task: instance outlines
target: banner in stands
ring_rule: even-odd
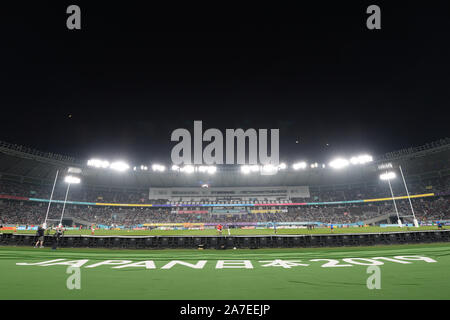
[[[174,212],[172,213],[185,214],[207,214],[210,212],[207,210],[175,210],[171,212]]]
[[[100,206],[131,207],[154,207],[161,208],[194,207],[258,207],[265,206],[263,207],[298,206],[325,205],[348,204],[373,202],[392,201],[393,198],[378,198],[376,199],[350,200],[344,201],[318,202],[287,203],[233,203],[211,204],[192,204],[188,203],[172,204],[141,204],[135,203],[131,204],[115,203],[96,203],[90,202],[68,201],[65,203],[77,205]],[[18,200],[22,201],[49,202],[49,199],[32,198],[18,197],[10,195],[0,195],[0,199]],[[449,195],[447,193],[436,194],[432,193],[424,194],[411,195],[410,198],[419,198],[440,196]],[[407,199],[407,196],[398,196],[394,198],[396,200]],[[65,202],[62,200],[52,200],[52,203],[56,203],[61,204]]]
[[[288,211],[288,209],[256,209],[254,210],[250,210],[250,213],[255,213],[253,214],[262,213],[287,213]]]
[[[0,195],[0,199],[4,199],[19,200],[25,200],[25,201],[29,199],[25,197],[14,196],[12,195]]]
[[[34,226],[35,225],[31,226],[19,226],[15,229],[19,231],[33,230],[37,230],[38,228],[38,226]]]
[[[172,226],[184,227],[195,226],[200,227],[204,225],[204,223],[146,223],[142,225],[146,227],[174,227]]]
[[[198,201],[202,200],[211,201],[218,201],[221,197],[238,198],[246,200],[256,200],[266,198],[280,198],[288,200],[294,198],[310,198],[309,186],[274,186],[272,187],[211,187],[207,188],[197,187],[177,187],[155,188],[153,187],[149,189],[149,200],[169,200],[178,202],[189,201]]]
[[[0,230],[6,230],[4,231],[8,230],[12,230],[14,231],[16,230],[16,226],[3,226]]]
[[[256,226],[257,224],[257,222],[230,222],[228,223],[221,223],[224,227],[233,226]],[[205,226],[217,226],[218,222],[214,222],[216,223],[204,223]]]
[[[399,225],[397,224],[380,224],[380,227],[399,227]],[[405,223],[407,224],[403,224],[403,226],[410,227],[414,227],[414,224],[410,223]]]
[[[238,214],[236,215],[248,214],[248,212],[244,209],[213,209],[211,212],[211,214],[216,215],[230,214],[231,215]]]

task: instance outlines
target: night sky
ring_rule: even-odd
[[[448,11],[437,6],[407,2],[400,5],[371,2],[327,4],[323,1],[316,7],[302,5],[295,7],[234,7],[228,2],[195,6],[191,3],[182,7],[175,3],[168,3],[167,7],[137,5],[129,1],[95,6],[91,3],[56,1],[51,5],[41,1],[32,5],[22,4],[15,8],[2,9],[1,68],[0,98],[1,112],[0,140],[85,159],[96,156],[106,158],[121,157],[131,161],[170,162],[170,133],[177,128],[188,128],[192,133],[194,120],[202,120],[204,128],[256,128],[280,128],[280,159],[290,161],[301,159],[322,160],[337,155],[351,155],[365,151],[375,155],[407,147],[416,146],[449,136],[448,114],[450,91],[450,56]],[[66,7],[78,3],[82,12],[82,30],[71,31],[66,28]],[[379,4],[382,12],[382,30],[366,29],[366,9],[369,4]]]

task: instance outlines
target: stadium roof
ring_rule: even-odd
[[[320,186],[366,183],[375,183],[378,179],[378,165],[388,162],[402,165],[406,175],[427,178],[449,175],[450,139],[446,138],[423,146],[392,152],[375,158],[372,163],[339,170],[318,167],[295,171],[290,166],[274,175],[263,176],[258,173],[243,175],[237,166],[219,166],[216,174],[196,173],[189,174],[167,170],[163,172],[143,171],[137,171],[117,172],[110,170],[88,167],[86,161],[55,154],[46,153],[20,146],[0,142],[0,176],[5,179],[47,184],[52,182],[57,170],[66,170],[70,167],[75,167],[83,169],[81,173],[83,184],[97,187],[116,188],[141,189],[151,187],[179,187],[208,185],[217,187],[244,186],[293,186],[297,185]]]

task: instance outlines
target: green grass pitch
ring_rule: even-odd
[[[0,299],[154,299],[158,300],[199,299],[248,299],[252,300],[271,299],[450,299],[450,243],[439,244],[333,248],[232,250],[160,250],[60,249],[53,251],[49,248],[11,247],[0,247]],[[79,269],[81,289],[67,289],[67,280],[72,275],[66,273],[68,265],[16,265],[22,263],[36,263],[63,258],[60,262],[88,259]],[[376,259],[383,262],[380,268],[381,289],[368,289],[366,283],[371,274],[367,273],[368,266],[357,264],[353,262],[370,264],[372,260],[353,259],[351,264],[342,259],[355,258],[371,259],[380,257],[394,259],[394,261]],[[154,268],[136,267],[114,268],[126,264],[90,266],[107,260],[128,260],[132,263],[143,261],[154,264]],[[216,268],[220,260],[228,261],[233,260],[248,260],[252,268]],[[196,265],[202,260],[206,260],[202,268],[195,269],[189,266],[177,264],[165,269],[169,262],[175,260]],[[422,260],[402,260],[397,256],[422,256],[434,259],[429,262]],[[276,258],[288,263],[283,266],[269,266]],[[343,265],[326,267],[327,263],[331,265]],[[330,259],[315,261],[310,261],[316,259]]]
[[[321,234],[344,233],[373,233],[388,232],[415,231],[438,230],[438,226],[406,227],[383,227],[372,226],[368,227],[335,228],[332,232],[329,228],[316,228],[312,230],[304,229],[277,229],[277,234],[281,235],[286,234]],[[95,235],[108,235],[112,236],[116,235],[139,236],[172,236],[176,235],[183,236],[191,236],[200,235],[207,236],[211,235],[218,236],[218,231],[214,229],[196,230],[189,229],[187,230],[107,230],[99,229],[95,231]],[[274,235],[274,230],[272,229],[230,229],[230,235]],[[69,230],[65,231],[65,235],[90,235],[92,230],[84,229],[82,230]],[[17,234],[36,234],[36,231],[17,231]],[[228,235],[228,229],[224,229],[222,235]],[[3,233],[11,233],[14,231],[8,230],[3,231]],[[443,227],[443,229],[449,229],[449,227]],[[55,233],[52,230],[50,234]]]

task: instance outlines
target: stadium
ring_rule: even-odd
[[[4,9],[5,32],[2,38],[0,90],[0,299],[1,316],[61,316],[136,317],[136,313],[159,319],[243,318],[344,317],[371,315],[401,317],[423,310],[441,311],[443,300],[450,300],[450,137],[448,115],[450,72],[447,7],[431,4],[352,2],[301,2],[294,6],[258,3],[249,5],[228,3],[98,2],[33,1]]]
[[[291,284],[274,295],[264,290],[254,292],[244,274],[252,271],[266,285],[270,287],[304,273],[311,277],[320,277],[319,282],[331,281],[329,277],[349,277],[364,266],[381,265],[389,277],[412,281],[428,267],[427,277],[416,279],[431,299],[449,298],[450,290],[447,283],[437,292],[434,285],[445,273],[450,262],[447,253],[449,240],[450,140],[446,138],[429,144],[375,156],[364,155],[319,162],[284,163],[268,168],[257,166],[171,166],[167,164],[136,164],[98,159],[82,160],[1,142],[0,173],[0,211],[2,268],[10,270],[11,277],[2,283],[13,283],[22,277],[38,286],[39,278],[28,279],[28,272],[38,272],[45,278],[62,266],[84,267],[83,273],[99,275],[98,282],[110,276],[123,278],[108,290],[83,291],[78,295],[62,289],[45,298],[91,298],[94,291],[97,298],[152,299],[225,299],[229,298],[280,299],[301,299],[370,298],[383,299],[424,297],[418,293],[388,282],[391,289],[377,295],[367,289],[363,281],[360,291],[351,286],[324,294],[321,290],[296,291]],[[231,287],[212,293],[208,288],[208,276],[215,277],[223,267],[236,275],[229,282],[242,289],[239,294]],[[130,270],[163,278],[161,290],[139,296],[138,277],[130,276]],[[43,222],[46,228],[43,248],[34,248],[36,231]],[[204,289],[195,294],[183,288],[194,283]],[[163,287],[174,280],[170,277],[178,278],[182,286],[175,285],[164,292]],[[26,298],[38,298],[42,293],[30,290]],[[55,237],[55,231],[62,224],[64,232],[61,238]],[[331,267],[328,275],[321,274],[321,268]],[[166,269],[172,269],[169,279],[163,274]],[[202,270],[206,274],[204,279],[198,279]],[[115,286],[122,286],[127,289],[116,291]],[[360,278],[367,277],[362,271]]]

